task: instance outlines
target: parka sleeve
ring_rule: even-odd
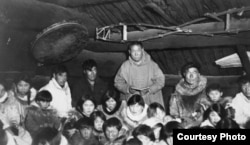
[[[115,77],[114,82],[114,86],[121,92],[125,94],[129,94],[129,85],[125,79],[125,71],[124,73],[125,69],[123,68],[123,64],[118,71]]]
[[[152,79],[153,83],[150,87],[150,93],[154,94],[155,93],[162,89],[165,85],[165,77],[162,71],[159,67],[158,64],[154,63],[153,66],[153,77]]]

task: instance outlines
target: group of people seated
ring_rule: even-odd
[[[13,83],[11,87],[7,86],[3,78],[0,82],[0,144],[3,145],[173,145],[173,129],[190,129],[194,128],[207,129],[241,129],[250,128],[250,111],[250,77],[246,76],[240,77],[239,82],[241,91],[233,97],[223,96],[223,90],[219,84],[207,84],[207,78],[200,74],[200,66],[194,63],[187,63],[181,69],[182,78],[177,84],[174,91],[171,95],[169,104],[164,104],[163,97],[161,90],[165,84],[165,78],[163,73],[159,67],[143,49],[143,45],[139,42],[133,42],[128,46],[129,58],[121,66],[114,79],[114,83],[109,84],[98,77],[97,63],[91,59],[84,62],[82,66],[84,76],[71,86],[68,83],[68,71],[65,66],[59,65],[54,68],[50,82],[37,90],[32,85],[31,78],[26,74],[21,74]],[[166,113],[167,106],[171,112]]]

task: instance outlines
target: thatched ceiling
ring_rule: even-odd
[[[0,70],[30,70],[36,67],[36,63],[30,54],[31,43],[35,40],[37,34],[47,27],[55,23],[65,21],[76,21],[87,27],[90,40],[94,40],[95,34],[95,28],[120,23],[144,23],[157,25],[172,26],[180,25],[191,20],[202,17],[206,13],[214,13],[224,11],[233,8],[238,8],[250,6],[250,0],[0,0],[0,59],[1,63]],[[204,46],[201,51],[202,43],[192,48],[192,46],[185,48],[189,43],[182,42],[186,45],[181,45],[181,49],[175,50],[170,48],[182,43],[172,39],[174,43],[165,46],[170,50],[150,51],[154,59],[158,62],[166,74],[177,74],[180,67],[187,61],[196,61],[204,65],[203,72],[208,75],[225,75],[240,74],[242,69],[230,69],[230,71],[218,68],[214,63],[215,60],[235,52],[235,46],[225,46],[221,45],[216,47],[212,45],[213,41],[209,42],[213,47]],[[124,45],[104,43],[104,42],[91,41],[85,48],[89,50],[98,50],[105,48],[112,48],[116,47],[125,48]],[[154,43],[146,42],[150,48],[156,49],[164,47],[166,39],[160,39]],[[246,18],[250,18],[250,12],[245,12],[242,17]],[[244,36],[241,41],[248,41],[249,35]],[[197,39],[189,39],[193,45]],[[21,61],[16,61],[20,59]]]

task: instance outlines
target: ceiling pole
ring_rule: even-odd
[[[249,58],[247,54],[247,51],[246,46],[242,45],[237,45],[237,52],[240,58],[242,65],[242,66],[244,69],[247,75],[250,76],[250,63]]]

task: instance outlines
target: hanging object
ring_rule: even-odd
[[[221,68],[225,68],[238,67],[242,67],[241,61],[239,55],[236,53],[235,52],[234,54],[224,57],[215,61],[215,63],[221,67]],[[250,53],[248,50],[247,53],[249,59],[250,57]]]
[[[79,54],[85,46],[87,41],[88,41],[88,33],[87,28],[83,25],[76,22],[60,22],[62,23],[57,23],[47,28],[41,33],[37,35],[36,39],[33,44],[31,50],[33,56],[39,63],[44,64],[55,64],[64,62],[69,60],[73,58]]]
[[[234,14],[241,13],[245,11],[249,11],[250,7],[244,7],[242,8],[235,8],[227,10],[222,12],[216,13],[207,13],[202,17],[185,23],[177,26],[170,26],[168,27],[160,25],[156,25],[140,23],[135,23],[129,24],[121,23],[103,27],[99,28],[96,28],[96,39],[104,41],[113,42],[123,43],[129,41],[143,41],[160,38],[174,35],[178,35],[195,36],[199,35],[211,37],[215,35],[232,35],[232,34],[236,35],[241,32],[250,31],[250,19],[244,18],[239,19],[234,17]]]

